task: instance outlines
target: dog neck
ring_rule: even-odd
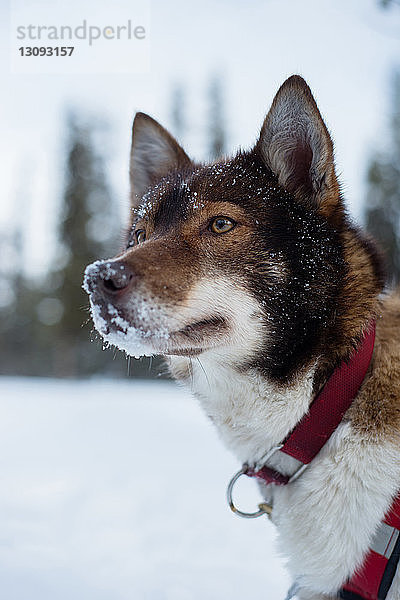
[[[200,402],[207,415],[216,426],[219,433],[226,446],[233,452],[242,463],[253,464],[258,461],[273,447],[280,444],[307,411],[313,398],[313,384],[315,369],[314,365],[305,370],[289,385],[279,385],[270,381],[254,370],[239,372],[210,351],[198,358],[190,359],[178,357],[170,357],[169,362],[172,375],[189,386]],[[296,468],[297,462],[290,457],[280,457],[280,468],[289,474]]]

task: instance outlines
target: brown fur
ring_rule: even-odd
[[[131,205],[136,207],[140,204],[143,195],[149,186],[158,183],[159,179],[178,166],[182,168],[192,163],[189,158],[181,147],[171,135],[156,121],[146,114],[138,112],[135,117],[132,129],[132,139],[130,165],[130,178],[133,183],[131,187]],[[156,170],[151,169],[152,160],[146,160],[157,150],[161,157]],[[154,140],[162,141],[162,145],[154,148]],[[138,162],[137,158],[140,155],[144,158]]]
[[[384,296],[379,300],[377,308],[378,312],[377,316],[376,339],[373,358],[369,374],[366,379],[360,392],[348,413],[348,417],[356,428],[374,440],[379,443],[385,438],[392,438],[400,447],[400,296],[397,291]]]
[[[317,203],[321,214],[334,221],[341,220],[343,209],[341,201],[339,184],[335,172],[333,154],[333,143],[310,89],[299,76],[294,75],[284,82],[276,94],[271,107],[263,123],[258,147],[273,172],[280,172],[278,179],[280,184],[302,201],[313,201]],[[279,105],[288,103],[294,108],[298,103],[300,97],[302,110],[306,107],[307,118],[303,120],[303,139],[298,135],[296,147],[293,144],[293,138],[291,134],[289,120],[283,122],[287,116],[282,114]],[[313,143],[319,147],[320,157],[317,163],[313,165],[313,154],[310,147],[310,137],[314,138]],[[286,165],[280,164],[282,154],[292,154],[291,160],[286,160]]]

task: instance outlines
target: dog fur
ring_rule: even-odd
[[[290,485],[282,487],[259,485],[265,498],[274,505],[272,518],[278,529],[281,551],[288,559],[289,571],[301,587],[298,597],[303,600],[321,600],[334,597],[343,583],[362,563],[374,533],[400,487],[400,296],[385,291],[381,258],[372,240],[352,223],[345,210],[334,166],[332,141],[308,86],[300,76],[292,76],[281,86],[264,121],[258,141],[251,150],[207,165],[193,163],[173,137],[149,116],[139,112],[134,120],[130,166],[132,214],[125,249],[115,259],[97,262],[87,268],[85,278],[95,325],[104,339],[133,355],[164,354],[173,377],[189,386],[238,460],[253,465],[284,439],[309,408],[313,398],[336,367],[350,356],[373,318],[378,322],[374,354],[366,379],[341,424],[303,475]],[[300,463],[281,453],[268,463],[285,474],[292,474]],[[400,599],[400,577],[397,573],[387,600]]]

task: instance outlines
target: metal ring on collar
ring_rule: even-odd
[[[237,508],[234,503],[232,494],[234,486],[237,481],[241,476],[246,474],[248,470],[248,465],[243,465],[242,469],[241,469],[233,476],[228,485],[227,490],[227,499],[230,509],[237,515],[241,517],[250,519],[259,517],[265,515],[270,515],[272,512],[272,506],[266,503],[260,503],[258,506],[259,510],[251,513],[242,511]]]

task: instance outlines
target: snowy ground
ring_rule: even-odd
[[[225,486],[230,476],[238,467],[236,460],[225,451],[212,427],[192,398],[173,384],[103,381],[69,382],[1,378],[0,383],[0,565],[1,597],[10,600],[250,600],[283,600],[289,581],[275,548],[273,527],[266,518],[251,521],[239,519],[230,512],[225,502]],[[244,508],[252,508],[259,496],[250,480],[239,492]]]

